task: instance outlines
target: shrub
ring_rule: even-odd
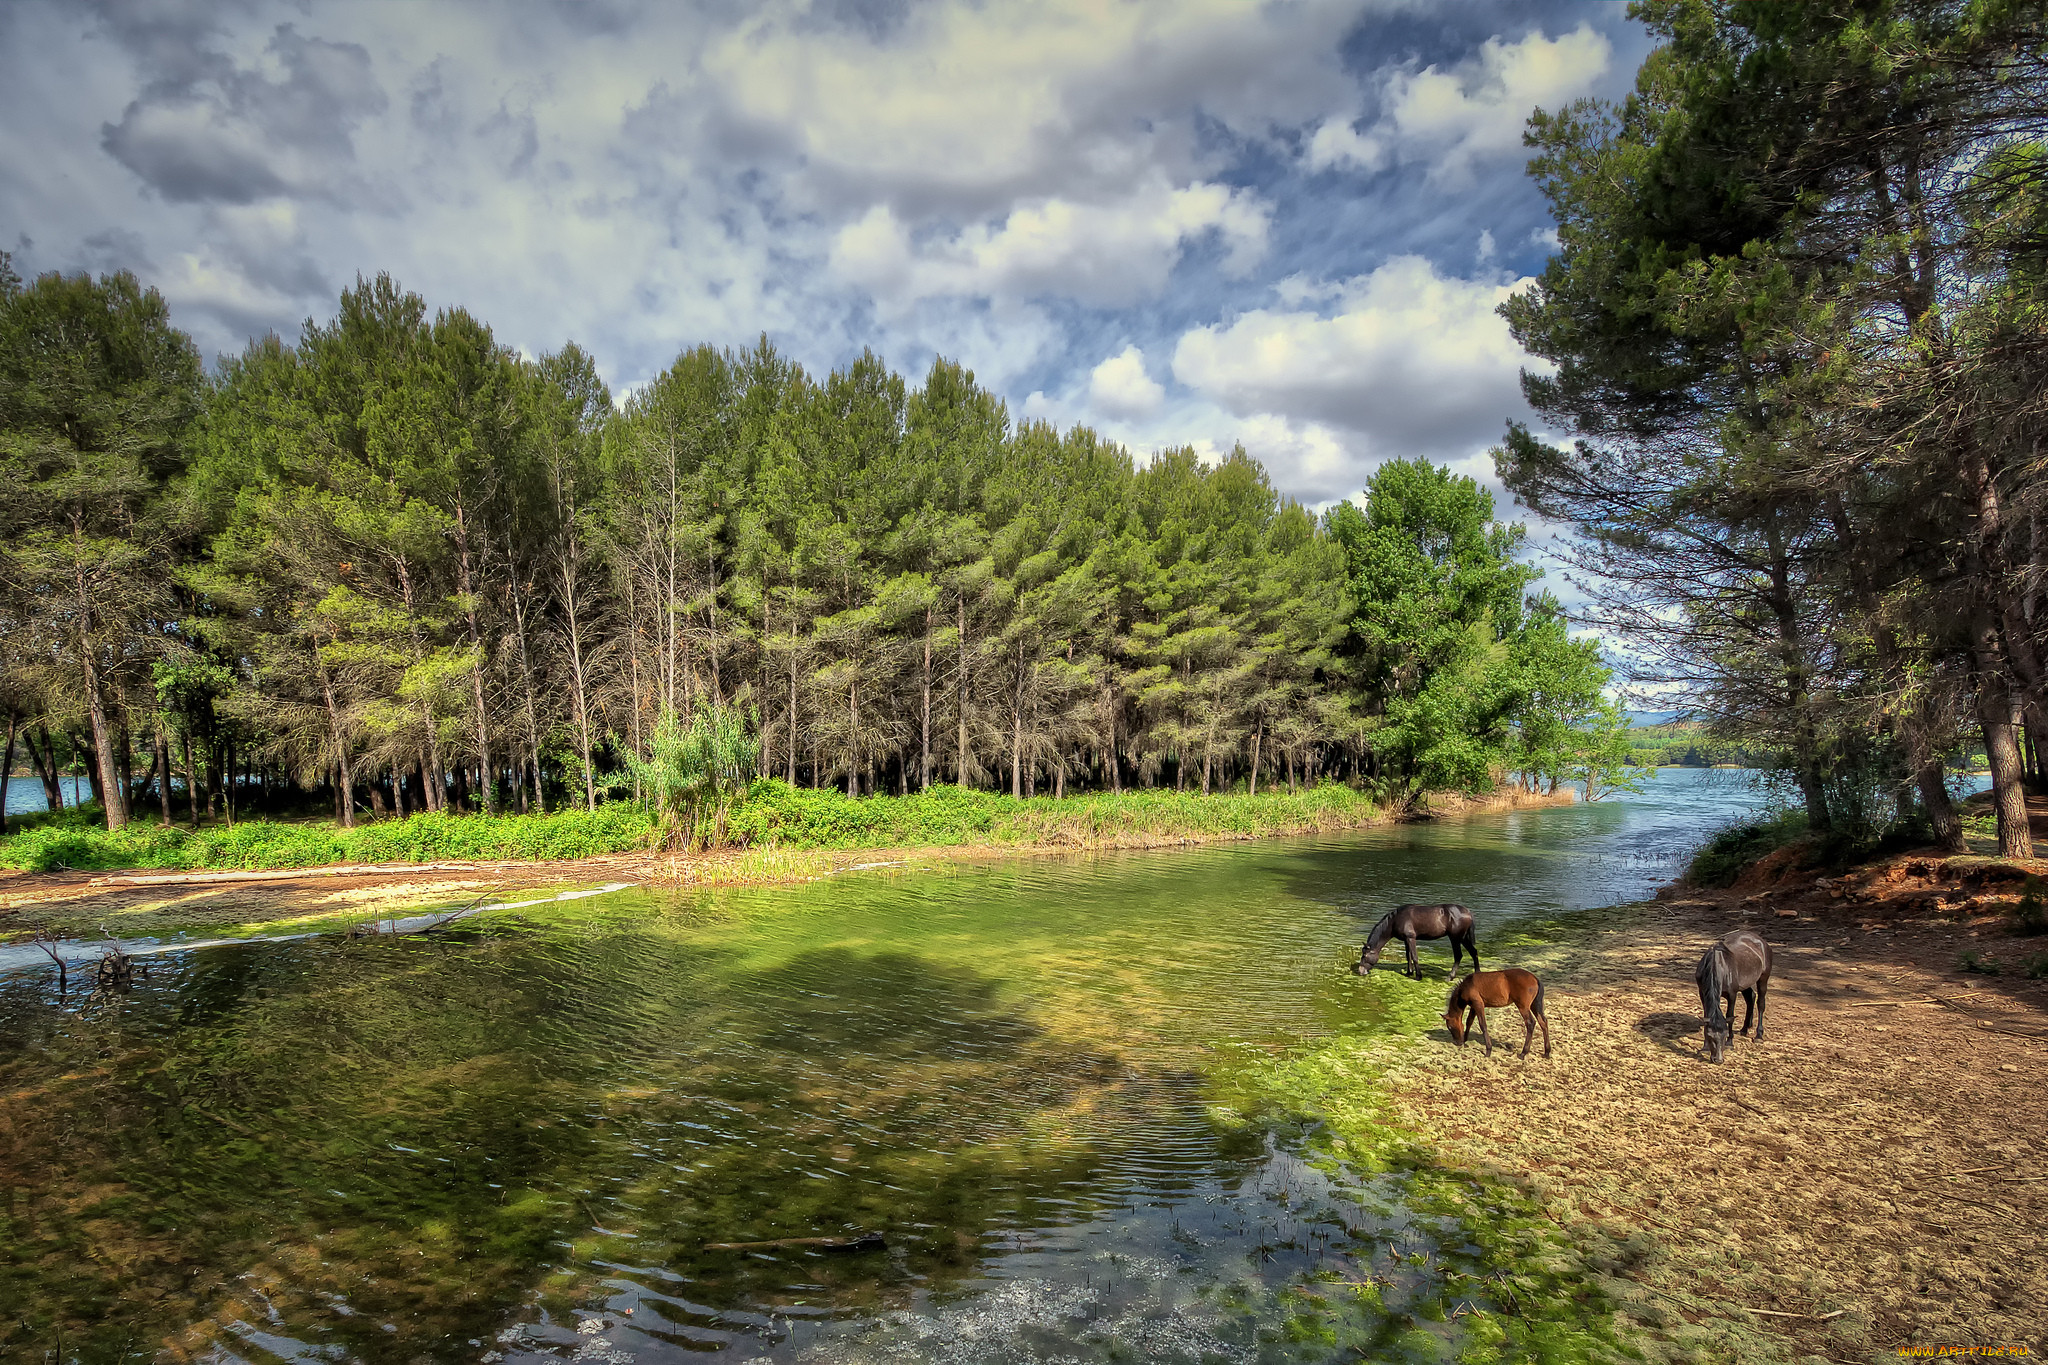
[[[759,741],[749,715],[720,702],[700,700],[686,725],[674,711],[664,709],[651,735],[649,760],[628,757],[629,767],[651,795],[660,814],[664,844],[716,846],[727,840],[729,811],[746,793],[758,767]]]
[[[1994,975],[2001,973],[2001,965],[1995,958],[1984,956],[1976,948],[1967,948],[1960,953],[1957,960],[1958,970],[1967,973]]]
[[[1765,856],[1805,836],[1807,828],[1803,812],[1787,811],[1765,819],[1739,822],[1725,826],[1710,835],[1695,853],[1688,867],[1686,878],[1692,884],[1703,887],[1725,887],[1733,884],[1743,870]]]
[[[2038,879],[2029,878],[2015,911],[2018,931],[2028,935],[2037,935],[2048,931],[2048,904],[2044,904],[2041,884]]]

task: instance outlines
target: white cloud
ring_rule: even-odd
[[[1176,189],[1158,179],[1114,202],[1092,205],[1054,198],[1019,205],[1001,223],[984,223],[919,242],[887,205],[877,205],[836,235],[829,255],[834,273],[893,306],[935,296],[1018,298],[1057,294],[1100,305],[1124,304],[1158,293],[1188,243],[1215,231],[1226,245],[1225,274],[1243,274],[1265,251],[1269,211],[1253,195],[1221,185],[1202,183]]]
[[[1554,109],[1589,92],[1607,70],[1614,51],[1608,38],[1584,23],[1555,40],[1536,30],[1515,43],[1489,38],[1472,58],[1449,69],[1396,70],[1385,78],[1378,119],[1363,133],[1356,128],[1357,114],[1335,116],[1322,123],[1309,141],[1304,157],[1310,170],[1352,167],[1371,174],[1394,161],[1429,163],[1432,178],[1463,178],[1479,160],[1519,150],[1526,119],[1538,107]]]
[[[1528,280],[1511,285],[1440,277],[1427,260],[1400,257],[1348,285],[1341,306],[1331,317],[1304,311],[1254,310],[1229,324],[1195,328],[1181,336],[1172,361],[1175,378],[1239,416],[1273,414],[1357,432],[1381,453],[1438,456],[1462,452],[1498,436],[1507,417],[1522,412],[1518,373],[1531,360],[1513,341],[1495,309]]]
[[[1165,399],[1164,389],[1147,372],[1142,351],[1134,345],[1096,365],[1090,376],[1089,397],[1092,407],[1113,417],[1128,419],[1146,417],[1158,411]]]

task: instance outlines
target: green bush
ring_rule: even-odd
[[[1726,887],[1733,884],[1743,870],[1765,856],[1805,836],[1808,828],[1803,813],[1791,810],[1766,819],[1738,822],[1717,830],[1695,851],[1685,878],[1692,884],[1703,887]]]
[[[654,837],[654,819],[628,803],[543,815],[480,816],[434,813],[346,828],[328,822],[304,823],[253,821],[193,831],[137,823],[118,831],[71,825],[39,828],[0,842],[0,865],[31,871],[137,869],[288,869],[344,863],[425,862],[444,860],[561,860],[647,848]]]
[[[975,845],[1084,847],[1189,839],[1311,833],[1356,828],[1379,819],[1380,809],[1371,796],[1333,782],[1312,789],[1208,796],[1159,790],[1022,799],[945,785],[905,797],[852,798],[840,791],[799,789],[777,779],[756,779],[727,816],[727,837],[741,844],[797,850]],[[662,817],[630,802],[613,802],[591,811],[569,810],[543,816],[433,813],[342,828],[330,822],[249,821],[192,831],[138,823],[114,833],[79,821],[41,827],[0,842],[0,865],[34,871],[70,869],[288,869],[347,863],[418,863],[445,860],[560,860],[654,848],[664,836]]]
[[[2043,904],[2042,885],[2038,879],[2029,878],[2015,911],[2018,931],[2028,935],[2048,934],[2048,904]]]

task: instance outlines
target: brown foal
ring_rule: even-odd
[[[1543,1056],[1547,1059],[1551,1054],[1543,986],[1535,975],[1521,968],[1475,972],[1454,985],[1443,1016],[1454,1041],[1463,1046],[1472,1018],[1476,1016],[1489,1058],[1492,1048],[1486,1022],[1486,1008],[1513,1005],[1519,1012],[1525,1025],[1524,1057],[1528,1056],[1537,1024],[1541,1023],[1545,1046]]]

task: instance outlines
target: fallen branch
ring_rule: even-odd
[[[1849,1310],[1839,1309],[1824,1315],[1817,1315],[1776,1310],[1769,1310],[1741,1305],[1748,1311],[1758,1315],[1799,1319],[1816,1322],[1825,1322],[1845,1314]]]
[[[478,871],[505,866],[503,862],[443,862],[422,864],[336,865],[296,869],[242,870],[178,873],[113,875],[94,878],[87,884],[91,886],[142,886],[285,880],[294,878],[397,874],[442,871]]]
[[[850,1239],[830,1237],[795,1237],[746,1242],[705,1243],[704,1251],[744,1251],[778,1249],[796,1247],[815,1247],[826,1251],[855,1252],[885,1249],[887,1244],[881,1234],[870,1232]]]

